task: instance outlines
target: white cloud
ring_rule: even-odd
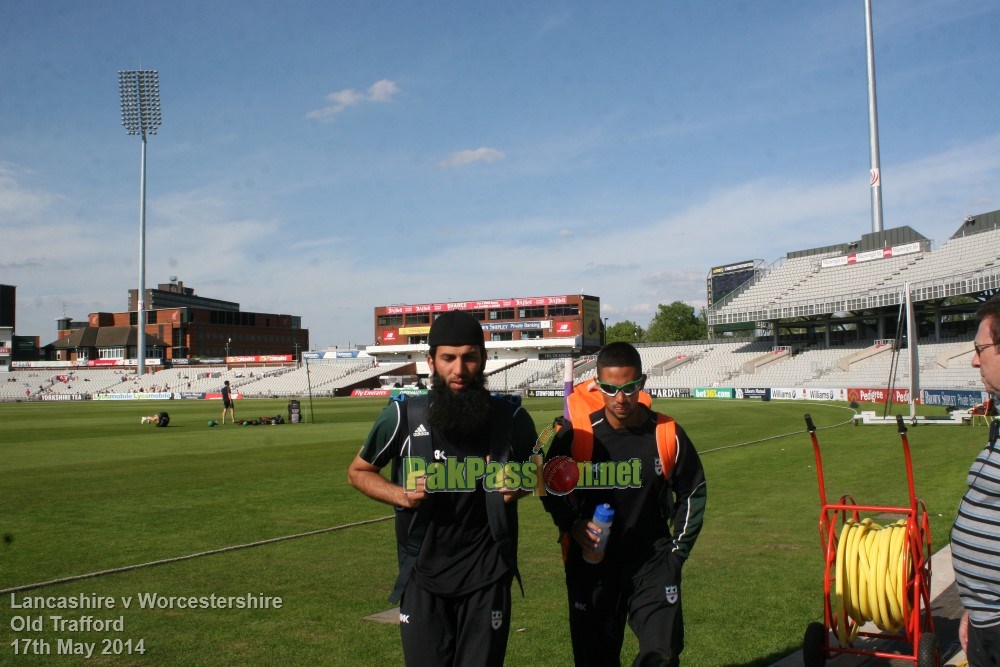
[[[446,158],[438,163],[439,167],[445,168],[461,166],[477,162],[491,163],[505,158],[507,156],[501,151],[493,148],[479,147],[481,148],[458,151],[452,153]]]
[[[747,259],[777,260],[786,252],[857,239],[870,230],[867,170],[824,179],[767,177],[732,184],[670,207],[646,202],[623,221],[620,209],[516,215],[481,211],[459,221],[448,217],[434,224],[432,243],[379,247],[375,257],[369,256],[354,233],[331,226],[318,232],[275,214],[263,214],[215,185],[153,197],[149,207],[147,286],[177,275],[201,296],[238,301],[244,310],[300,314],[315,346],[371,342],[371,308],[391,302],[423,303],[436,301],[582,293],[597,295],[611,324],[626,318],[646,327],[659,306],[679,299],[700,309],[705,303],[705,278],[711,266]],[[34,202],[14,220],[0,213],[0,225],[6,236],[0,244],[0,283],[18,285],[18,327],[21,334],[54,339],[53,320],[64,312],[77,319],[97,310],[122,311],[137,276],[133,200],[121,215],[70,208],[61,192],[27,188],[16,170],[0,166],[0,197]],[[995,185],[1000,177],[1000,134],[903,163],[883,163],[886,229],[906,225],[940,242],[958,228],[964,216],[997,208]]]
[[[386,103],[390,101],[401,92],[396,83],[390,80],[383,79],[376,82],[369,87],[367,91],[362,92],[352,89],[345,89],[327,94],[325,98],[329,105],[310,111],[305,115],[309,119],[326,122],[332,121],[336,115],[351,107],[365,102]]]
[[[13,223],[34,218],[58,202],[59,198],[48,193],[30,189],[21,183],[22,170],[16,165],[0,162],[0,229],[8,223]]]
[[[368,93],[368,99],[372,101],[381,102],[388,102],[401,91],[393,81],[383,79],[377,82],[370,87]]]

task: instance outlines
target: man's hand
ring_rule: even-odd
[[[959,639],[963,652],[968,652],[968,636],[969,614],[966,610],[963,614],[961,618],[958,633]]]
[[[426,485],[426,478],[421,476],[415,479],[415,490],[411,491],[403,489],[403,500],[400,504],[401,507],[412,508],[417,508],[427,496]]]
[[[599,526],[590,521],[581,518],[574,522],[571,532],[572,537],[581,547],[586,552],[593,552],[599,543],[602,530]]]
[[[503,497],[505,504],[515,502],[522,497],[530,494],[531,492],[527,490],[518,488],[516,489],[509,489],[505,487],[499,490]]]
[[[416,478],[415,491],[407,492],[403,487],[393,483],[381,475],[380,468],[371,464],[356,456],[348,468],[348,479],[352,486],[371,498],[398,507],[413,508],[418,507],[423,500],[427,498],[427,494],[424,477]]]
[[[529,491],[518,488],[508,488],[503,484],[504,480],[504,473],[502,470],[498,473],[497,482],[498,488],[493,492],[500,492],[503,496],[504,504],[515,502],[520,498],[530,493]],[[487,467],[491,462],[491,457],[488,453],[485,459]]]

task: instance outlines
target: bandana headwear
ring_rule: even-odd
[[[441,345],[452,346],[461,346],[470,345],[480,347],[485,347],[482,327],[478,320],[466,312],[457,310],[444,313],[435,319],[431,327],[428,340],[429,346],[433,348]]]

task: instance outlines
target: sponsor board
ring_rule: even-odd
[[[58,361],[11,361],[11,368],[20,368],[33,369],[77,367],[85,364],[80,362]]]
[[[225,358],[225,363],[233,364],[240,363],[256,363],[279,362],[289,362],[293,360],[291,355],[242,355],[240,356],[230,356]]]
[[[691,398],[692,393],[690,388],[659,388],[655,389],[649,389],[645,390],[653,397],[658,398]]]
[[[175,395],[175,398],[184,399],[195,399],[199,400],[204,399],[206,395],[204,392],[182,392]]]
[[[352,397],[390,397],[390,389],[353,389],[350,395]]]
[[[562,397],[566,395],[564,389],[529,389],[527,392],[527,396],[532,397]]]
[[[173,399],[174,394],[169,392],[146,393],[142,392],[132,393],[128,393],[96,394],[92,396],[93,400],[165,400]]]
[[[937,405],[957,407],[971,407],[985,402],[989,397],[986,392],[978,391],[946,390],[926,390],[922,392],[922,403],[928,405]]]
[[[756,399],[769,400],[771,397],[771,392],[770,388],[736,388],[735,390],[737,399]]]
[[[778,400],[800,400],[804,398],[804,391],[799,388],[771,388],[771,398]]]
[[[554,297],[536,297],[492,300],[457,302],[389,306],[385,307],[385,314],[405,314],[435,312],[443,312],[455,310],[464,310],[529,306],[564,305],[568,303],[568,298],[564,295]]]
[[[821,267],[825,268],[835,266],[840,266],[890,258],[920,252],[920,242],[912,242],[912,243],[855,253],[851,253],[841,256],[832,258],[828,258],[821,261]]]
[[[709,398],[722,399],[720,398],[730,399],[734,398],[735,393],[733,388],[711,388],[697,387],[692,389],[692,395],[696,398]]]
[[[520,322],[498,323],[482,323],[482,327],[485,332],[525,330],[539,330],[551,328],[551,321],[522,321]]]
[[[328,359],[334,359],[357,358],[360,356],[360,351],[355,349],[350,350],[330,351],[318,352],[314,351],[301,353],[301,357],[303,360],[307,359],[311,360]]]
[[[847,393],[845,388],[807,388],[805,391],[805,398],[809,400],[822,400],[833,401],[831,400],[843,401],[847,400]]]
[[[390,396],[409,395],[420,395],[428,393],[428,389],[408,388],[394,388],[390,390]]]
[[[83,400],[83,396],[79,394],[47,394],[40,397],[44,401],[78,401]]]
[[[881,388],[847,388],[847,401],[878,403],[887,402],[890,398],[890,394],[888,390]],[[908,389],[893,389],[891,393],[891,401],[894,403],[910,403],[910,393]],[[919,397],[915,402],[920,403]]]

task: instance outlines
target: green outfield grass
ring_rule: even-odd
[[[391,516],[391,509],[364,498],[346,484],[346,470],[384,399],[322,399],[302,405],[312,424],[207,427],[221,413],[219,402],[171,401],[0,404],[0,590]],[[96,649],[125,652],[143,639],[143,654],[94,656],[87,664],[141,665],[272,664],[373,665],[402,664],[397,627],[362,619],[385,608],[396,570],[391,520],[289,540],[50,586],[14,596],[112,596],[119,605],[110,610],[15,609],[9,592],[0,597],[0,664],[82,664],[81,658],[55,656],[58,637],[97,642]],[[685,571],[686,665],[766,665],[799,648],[806,624],[821,619],[823,561],[817,528],[820,505],[813,452],[801,415],[810,411],[818,425],[830,502],[846,492],[863,504],[907,505],[907,491],[900,439],[894,426],[852,426],[845,405],[792,402],[656,400],[655,407],[676,417],[702,453],[710,490],[705,528]],[[571,665],[565,595],[555,529],[535,498],[522,499],[521,564],[526,595],[516,597],[508,665]],[[985,427],[920,426],[909,430],[917,492],[929,508],[935,550],[946,544],[967,469],[986,437]],[[279,609],[140,609],[139,594],[166,596],[280,596]],[[50,616],[76,619],[88,614],[100,619],[123,617],[124,632],[56,632]],[[243,400],[236,405],[240,419],[285,413],[286,400]],[[525,400],[540,428],[561,412],[561,399]],[[171,423],[164,429],[139,424],[141,415],[168,409]],[[22,616],[44,617],[44,632],[11,629]],[[15,648],[36,650],[48,641],[50,655],[15,655]],[[637,646],[628,632],[624,660],[630,662]],[[771,439],[743,447],[721,448],[765,438]]]

